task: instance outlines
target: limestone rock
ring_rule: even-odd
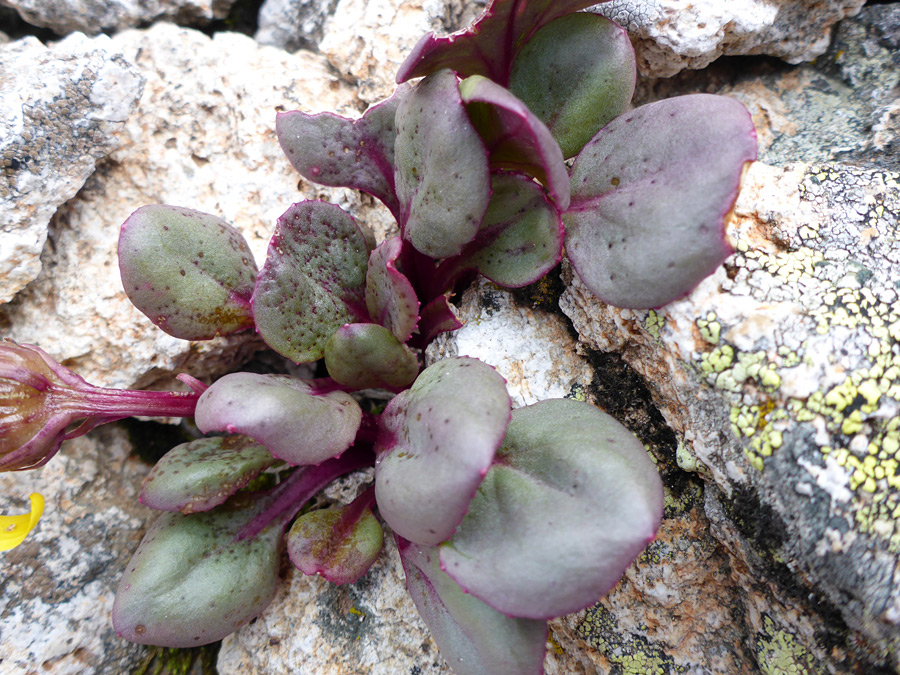
[[[479,15],[485,4],[480,0],[358,0],[339,0],[330,19],[326,22],[319,48],[339,72],[356,80],[360,98],[370,105],[390,95],[396,86],[395,73],[411,49],[422,36],[429,31],[445,34],[467,26]]]
[[[60,35],[78,31],[91,35],[119,30],[158,20],[171,20],[188,25],[206,23],[213,19],[220,19],[226,17],[234,0],[143,0],[139,3],[128,0],[107,0],[100,2],[93,0],[3,0],[3,3],[15,9],[25,21],[33,25],[50,29]]]
[[[900,263],[893,237],[900,215],[900,174],[834,165],[775,168],[756,163],[749,172],[735,211],[737,220],[728,232],[738,251],[685,299],[655,311],[616,310],[594,300],[574,278],[561,303],[584,340],[594,348],[617,350],[650,383],[658,407],[710,484],[706,507],[719,537],[747,567],[744,605],[757,608],[748,618],[756,650],[776,633],[791,635],[799,665],[838,672],[869,659],[900,665],[900,599],[894,577],[900,546],[893,513],[900,505],[897,450],[900,446],[900,361],[895,348],[900,318],[896,281]],[[838,611],[857,636],[836,648],[832,639],[841,632],[833,617]],[[769,589],[756,600],[750,578],[768,579]]]
[[[38,470],[0,475],[0,490],[3,514],[27,511],[28,493],[39,492],[47,499],[44,514],[34,532],[17,548],[2,555],[3,583],[0,592],[0,670],[10,675],[40,672],[50,675],[93,675],[133,672],[142,660],[146,648],[120,640],[112,629],[110,614],[119,579],[151,511],[137,503],[137,492],[148,467],[132,456],[132,449],[122,428],[108,426],[67,443],[53,461]]]
[[[334,13],[338,0],[266,0],[260,9],[258,20],[258,29],[254,37],[260,44],[276,46],[293,53],[301,48],[315,51],[323,36],[325,23]]]
[[[336,202],[383,234],[390,225],[390,217],[380,204],[353,191],[322,188],[303,182],[286,161],[274,135],[274,116],[279,109],[333,110],[356,116],[361,110],[352,90],[334,78],[323,58],[304,52],[293,55],[259,45],[244,35],[221,33],[214,38],[169,24],[158,24],[151,29],[118,33],[111,43],[138,67],[146,82],[143,100],[122,131],[121,148],[97,169],[80,193],[59,210],[52,224],[52,244],[43,251],[44,273],[3,309],[4,334],[20,342],[35,343],[93,383],[106,386],[146,385],[181,368],[200,376],[238,365],[259,344],[245,334],[195,344],[167,336],[132,306],[122,290],[116,259],[118,228],[134,209],[148,203],[170,203],[217,214],[243,231],[260,266],[277,217],[292,203],[310,197]]]
[[[56,209],[74,196],[93,172],[97,163],[120,144],[122,126],[140,98],[143,80],[137,69],[119,53],[108,38],[90,40],[81,35],[75,35],[48,48],[34,38],[27,38],[0,47],[0,162],[0,303],[7,302],[38,275],[41,269],[40,254],[46,240],[50,220]]]
[[[627,28],[635,47],[640,74],[649,77],[668,77],[685,68],[703,68],[721,55],[762,54],[780,57],[793,64],[810,60],[823,53],[828,46],[830,30],[836,22],[859,11],[865,0],[829,0],[825,3],[806,0],[746,0],[726,2],[711,0],[688,2],[681,0],[614,0],[592,8]]]

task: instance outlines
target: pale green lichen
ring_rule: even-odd
[[[611,612],[600,604],[588,609],[577,629],[578,634],[591,646],[602,652],[613,666],[612,673],[624,675],[668,675],[685,671],[659,648],[652,645],[645,636],[634,633],[623,633]],[[647,626],[633,626],[634,631],[645,631]]]
[[[661,332],[665,326],[665,318],[653,310],[650,309],[644,322],[645,329],[653,338],[659,341]]]
[[[763,629],[758,633],[755,648],[756,657],[761,672],[767,675],[813,675],[817,672],[815,659],[797,639],[794,635],[787,631],[779,629],[768,615],[762,614]]]

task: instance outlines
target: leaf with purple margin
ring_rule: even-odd
[[[575,156],[590,139],[608,122],[629,109],[635,86],[636,70],[634,51],[625,30],[605,17],[589,13],[578,13],[559,18],[541,28],[523,48],[513,64],[509,87],[549,129],[566,158]]]
[[[140,495],[140,502],[153,509],[186,513],[207,511],[223,503],[232,495],[244,487],[263,470],[278,462],[266,447],[245,436],[234,435],[223,437],[203,438],[179,445],[164,455],[145,478]]]
[[[373,323],[345,324],[331,336],[325,345],[325,362],[330,376],[338,383],[355,389],[378,388],[400,388],[412,384],[419,372],[419,363],[416,354],[402,343],[385,327]]]
[[[258,331],[267,344],[280,354],[298,363],[317,360],[323,356],[325,343],[332,333],[345,323],[369,320],[365,302],[365,282],[369,251],[365,236],[353,218],[337,206],[321,202],[306,201],[292,205],[279,219],[268,249],[267,259],[259,275],[252,298],[252,305]]]
[[[394,185],[394,144],[396,133],[394,121],[397,107],[410,90],[409,85],[399,87],[391,97],[371,107],[357,120],[348,119],[329,112],[311,114],[295,111],[278,114],[276,118],[276,133],[281,146],[294,168],[304,177],[311,181],[328,186],[356,188],[379,198],[397,216],[399,212]]]
[[[506,437],[489,472],[452,539],[440,551],[441,566],[464,589],[506,615],[546,620],[588,607],[615,585],[627,567],[654,537],[661,519],[663,506],[662,485],[654,465],[640,441],[613,418],[586,403],[558,398],[515,410]]]
[[[395,179],[401,214],[400,221],[403,236],[420,252],[433,258],[443,258],[458,254],[464,245],[474,238],[489,202],[489,171],[486,151],[461,102],[456,75],[446,70],[434,74],[423,80],[400,104],[396,116],[397,134],[395,149]]]
[[[506,616],[474,597],[465,593],[440,567],[437,548],[418,546],[408,541],[398,540],[398,547],[406,578],[407,588],[419,612],[429,629],[443,657],[451,665],[455,675],[542,675],[547,635],[547,622]]]
[[[401,254],[402,240],[398,237],[393,237],[386,240],[374,250],[369,257],[366,281],[366,303],[371,319],[388,329],[399,341],[405,343],[410,337],[418,324],[420,304],[414,288],[406,276],[397,269],[397,261]]]
[[[546,198],[540,187],[528,178],[517,174],[500,173],[493,176],[491,202],[477,238],[465,248],[458,262],[459,267],[473,268],[496,283],[508,287],[519,287],[535,282],[556,266],[562,255],[563,230],[559,212]]]
[[[129,562],[117,590],[112,612],[113,625],[117,635],[132,642],[169,647],[195,647],[222,639],[261,613],[273,598],[277,587],[283,527],[275,523],[257,536],[238,540],[236,534],[257,513],[253,506],[244,509],[232,510],[221,507],[213,511],[193,514],[165,513],[153,523]]]
[[[190,209],[164,205],[149,205],[137,209],[123,224],[118,241],[118,260],[124,290],[134,305],[166,333],[186,340],[204,340],[253,327],[250,300],[257,274],[257,268],[250,249],[240,232],[218,217]]]
[[[686,295],[732,253],[724,232],[726,217],[735,204],[745,163],[756,160],[756,132],[746,108],[734,99],[698,93],[651,103],[618,117],[600,131],[579,154],[572,169],[572,205],[562,219],[566,228],[566,251],[578,275],[592,293],[608,304],[630,308],[656,308]]]
[[[420,332],[423,338],[423,344],[427,345],[440,333],[456,330],[464,325],[457,316],[446,293],[435,298],[422,308],[420,323]]]
[[[265,445],[274,456],[294,465],[318,464],[342,453],[353,444],[362,419],[362,411],[354,399],[344,391],[332,391],[319,395],[313,385],[300,379],[281,375],[246,373],[232,373],[221,378],[211,385],[198,400],[195,417],[197,426],[205,433],[217,431],[244,434]]]
[[[308,575],[317,574],[336,584],[354,583],[367,572],[378,557],[383,545],[383,529],[370,508],[372,499],[358,499],[346,506],[336,506],[308,512],[297,519],[287,535],[287,547],[290,560],[299,570]],[[362,498],[371,493],[363,493]]]
[[[489,161],[492,169],[509,169],[521,171],[537,178],[543,182],[560,210],[568,208],[570,190],[568,174],[560,148],[543,122],[534,115],[523,102],[507,90],[488,79],[476,75],[463,80],[459,86],[460,96],[489,153]]]
[[[484,477],[503,438],[509,419],[511,402],[502,377],[490,366],[471,358],[452,358],[437,362],[423,371],[411,388],[391,400],[381,417],[381,428],[376,447],[376,498],[381,515],[396,533],[413,542],[429,545],[437,544],[449,538],[463,517],[471,499]]]
[[[417,77],[424,76],[443,68],[450,68],[462,76],[483,75],[504,86],[508,83],[509,74],[513,61],[523,46],[537,30],[554,19],[599,3],[594,0],[493,0],[470,27],[446,37],[436,37],[433,32],[425,35],[415,46],[399,69],[396,78],[398,83]]]

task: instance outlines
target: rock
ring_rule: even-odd
[[[325,23],[334,13],[338,0],[266,0],[260,8],[258,22],[259,27],[254,37],[259,44],[275,46],[293,53],[299,49],[316,50],[323,36]]]
[[[710,1],[687,3],[677,0],[613,0],[591,8],[626,27],[635,46],[639,72],[646,77],[668,77],[685,68],[703,68],[721,55],[760,54],[780,57],[792,64],[810,60],[824,53],[829,44],[830,31],[835,23],[858,12],[865,0],[831,0],[812,4],[803,0],[745,0],[725,3]]]
[[[900,545],[893,514],[900,505],[897,450],[900,446],[900,359],[893,350],[900,319],[896,281],[900,259],[892,242],[900,211],[900,175],[836,165],[775,168],[756,163],[747,175],[729,232],[738,252],[688,297],[654,312],[610,309],[593,299],[575,278],[560,302],[584,341],[593,348],[616,351],[645,378],[662,413],[708,481],[706,508],[716,535],[740,561],[737,574],[754,631],[754,650],[784,631],[814,671],[845,672],[870,660],[900,665],[900,609],[894,576]],[[838,612],[856,637],[842,640]],[[765,579],[768,588],[762,593],[749,579]]]
[[[413,46],[428,31],[445,34],[467,26],[479,15],[484,6],[483,0],[380,0],[373,2],[366,0],[339,0],[330,19],[326,22],[319,48],[340,73],[355,80],[360,98],[370,105],[389,96],[396,86],[395,73]]]
[[[105,427],[66,444],[54,460],[38,470],[0,475],[0,491],[3,495],[2,513],[26,512],[29,492],[40,492],[46,499],[45,511],[35,531],[17,548],[3,554],[3,583],[0,589],[0,668],[5,674],[16,675],[39,672],[51,675],[95,675],[134,672],[143,659],[146,649],[119,639],[112,628],[110,616],[115,590],[128,558],[138,542],[151,511],[137,503],[137,492],[148,467],[132,456],[132,448],[122,428]]]
[[[7,302],[41,271],[40,254],[46,240],[50,220],[55,211],[79,191],[100,160],[120,145],[122,126],[140,98],[143,80],[137,69],[119,54],[108,38],[89,40],[79,34],[47,48],[34,38],[26,38],[0,47],[0,166],[0,301]]]
[[[92,35],[111,32],[159,20],[171,20],[187,25],[195,25],[226,17],[234,0],[151,0],[137,3],[130,0],[111,0],[100,2],[85,0],[3,0],[5,4],[15,9],[25,21],[33,25],[50,29],[61,36],[77,31]]]
[[[304,52],[293,55],[259,45],[244,35],[221,33],[214,38],[169,24],[158,24],[151,29],[118,33],[110,43],[136,65],[146,82],[143,100],[120,134],[121,147],[91,177],[81,192],[58,212],[51,227],[53,244],[43,251],[44,272],[3,309],[4,335],[21,342],[35,343],[94,384],[106,386],[144,386],[184,368],[199,376],[236,367],[260,344],[245,334],[194,344],[165,335],[131,305],[122,289],[116,258],[117,229],[134,209],[148,203],[171,203],[217,214],[244,231],[260,266],[277,217],[292,203],[310,197],[336,202],[383,234],[392,225],[386,209],[360,193],[312,186],[299,178],[283,155],[274,134],[274,117],[277,109],[333,110],[356,116],[361,110],[353,91],[332,76],[323,58]],[[102,44],[109,44],[109,38],[96,38]]]

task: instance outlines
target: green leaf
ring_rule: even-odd
[[[376,496],[380,513],[396,534],[416,543],[432,545],[448,539],[461,520],[476,489],[483,479],[504,436],[509,419],[511,403],[502,377],[490,366],[471,358],[453,358],[440,361],[425,369],[410,388],[391,400],[381,417],[381,430],[376,448]]]
[[[408,279],[396,266],[402,250],[402,240],[398,237],[393,237],[386,240],[369,255],[366,283],[366,302],[371,319],[388,329],[401,342],[407,342],[415,329],[419,319],[420,302],[412,285]]]
[[[195,417],[198,427],[205,433],[217,431],[244,434],[265,445],[274,456],[294,465],[318,464],[341,454],[353,444],[362,419],[362,411],[354,399],[342,390],[320,394],[311,383],[290,376],[247,373],[233,373],[220,378],[208,388],[198,401]]]
[[[465,590],[506,615],[537,619],[546,619],[582,610],[611,589],[634,559],[654,537],[662,517],[663,491],[656,469],[640,442],[622,424],[588,404],[566,399],[550,400],[515,410],[504,441],[491,468],[452,539],[440,549],[441,566]]]
[[[140,496],[141,503],[154,509],[187,513],[207,511],[224,502],[233,494],[244,487],[263,470],[278,462],[266,447],[245,436],[236,435],[224,437],[203,438],[179,445],[164,455],[145,478]]]
[[[618,117],[600,131],[579,154],[572,169],[572,204],[563,219],[566,230],[566,251],[578,275],[592,293],[608,304],[630,308],[655,308],[684,296],[723,262],[732,251],[724,234],[725,220],[737,197],[744,165],[756,159],[756,132],[747,109],[738,101],[721,96],[698,94],[654,102]]]
[[[220,507],[213,511],[195,514],[165,513],[153,523],[127,566],[117,591],[112,613],[113,625],[118,635],[132,642],[170,647],[194,647],[222,639],[261,613],[273,598],[277,586],[283,526],[273,524],[255,537],[237,540],[236,534],[256,514],[253,508],[233,510]]]
[[[364,234],[351,216],[335,205],[319,202],[306,201],[293,205],[280,217],[269,247],[266,261],[260,273],[252,299],[253,312],[258,331],[267,344],[280,354],[298,363],[317,360],[324,355],[325,342],[342,324],[368,320],[365,298],[365,283],[369,252]]]
[[[434,258],[443,258],[458,254],[464,245],[474,238],[488,205],[490,180],[486,150],[461,101],[456,76],[446,69],[423,79],[397,109],[397,138],[395,146],[396,188],[400,204],[402,234],[419,252]]]
[[[405,387],[414,381],[419,371],[419,364],[416,355],[387,329],[380,325],[371,323],[345,324],[330,337],[325,348],[325,362],[330,376],[338,383],[356,389]]]
[[[511,72],[509,88],[549,129],[566,158],[574,157],[590,139],[608,122],[629,109],[635,86],[636,70],[634,52],[625,30],[605,17],[589,13],[576,13],[554,20],[535,33],[516,58]]]
[[[545,622],[506,616],[465,592],[440,568],[437,549],[400,541],[398,546],[406,577],[407,588],[419,612],[429,629],[442,655],[451,666],[455,675],[543,675],[543,665],[547,635],[547,626]]]
[[[240,233],[218,217],[190,209],[163,205],[148,205],[138,209],[123,223],[118,244],[119,267],[125,292],[134,305],[166,333],[187,340],[204,340],[242,330],[254,326],[249,300],[256,280],[257,268],[248,245]]]

